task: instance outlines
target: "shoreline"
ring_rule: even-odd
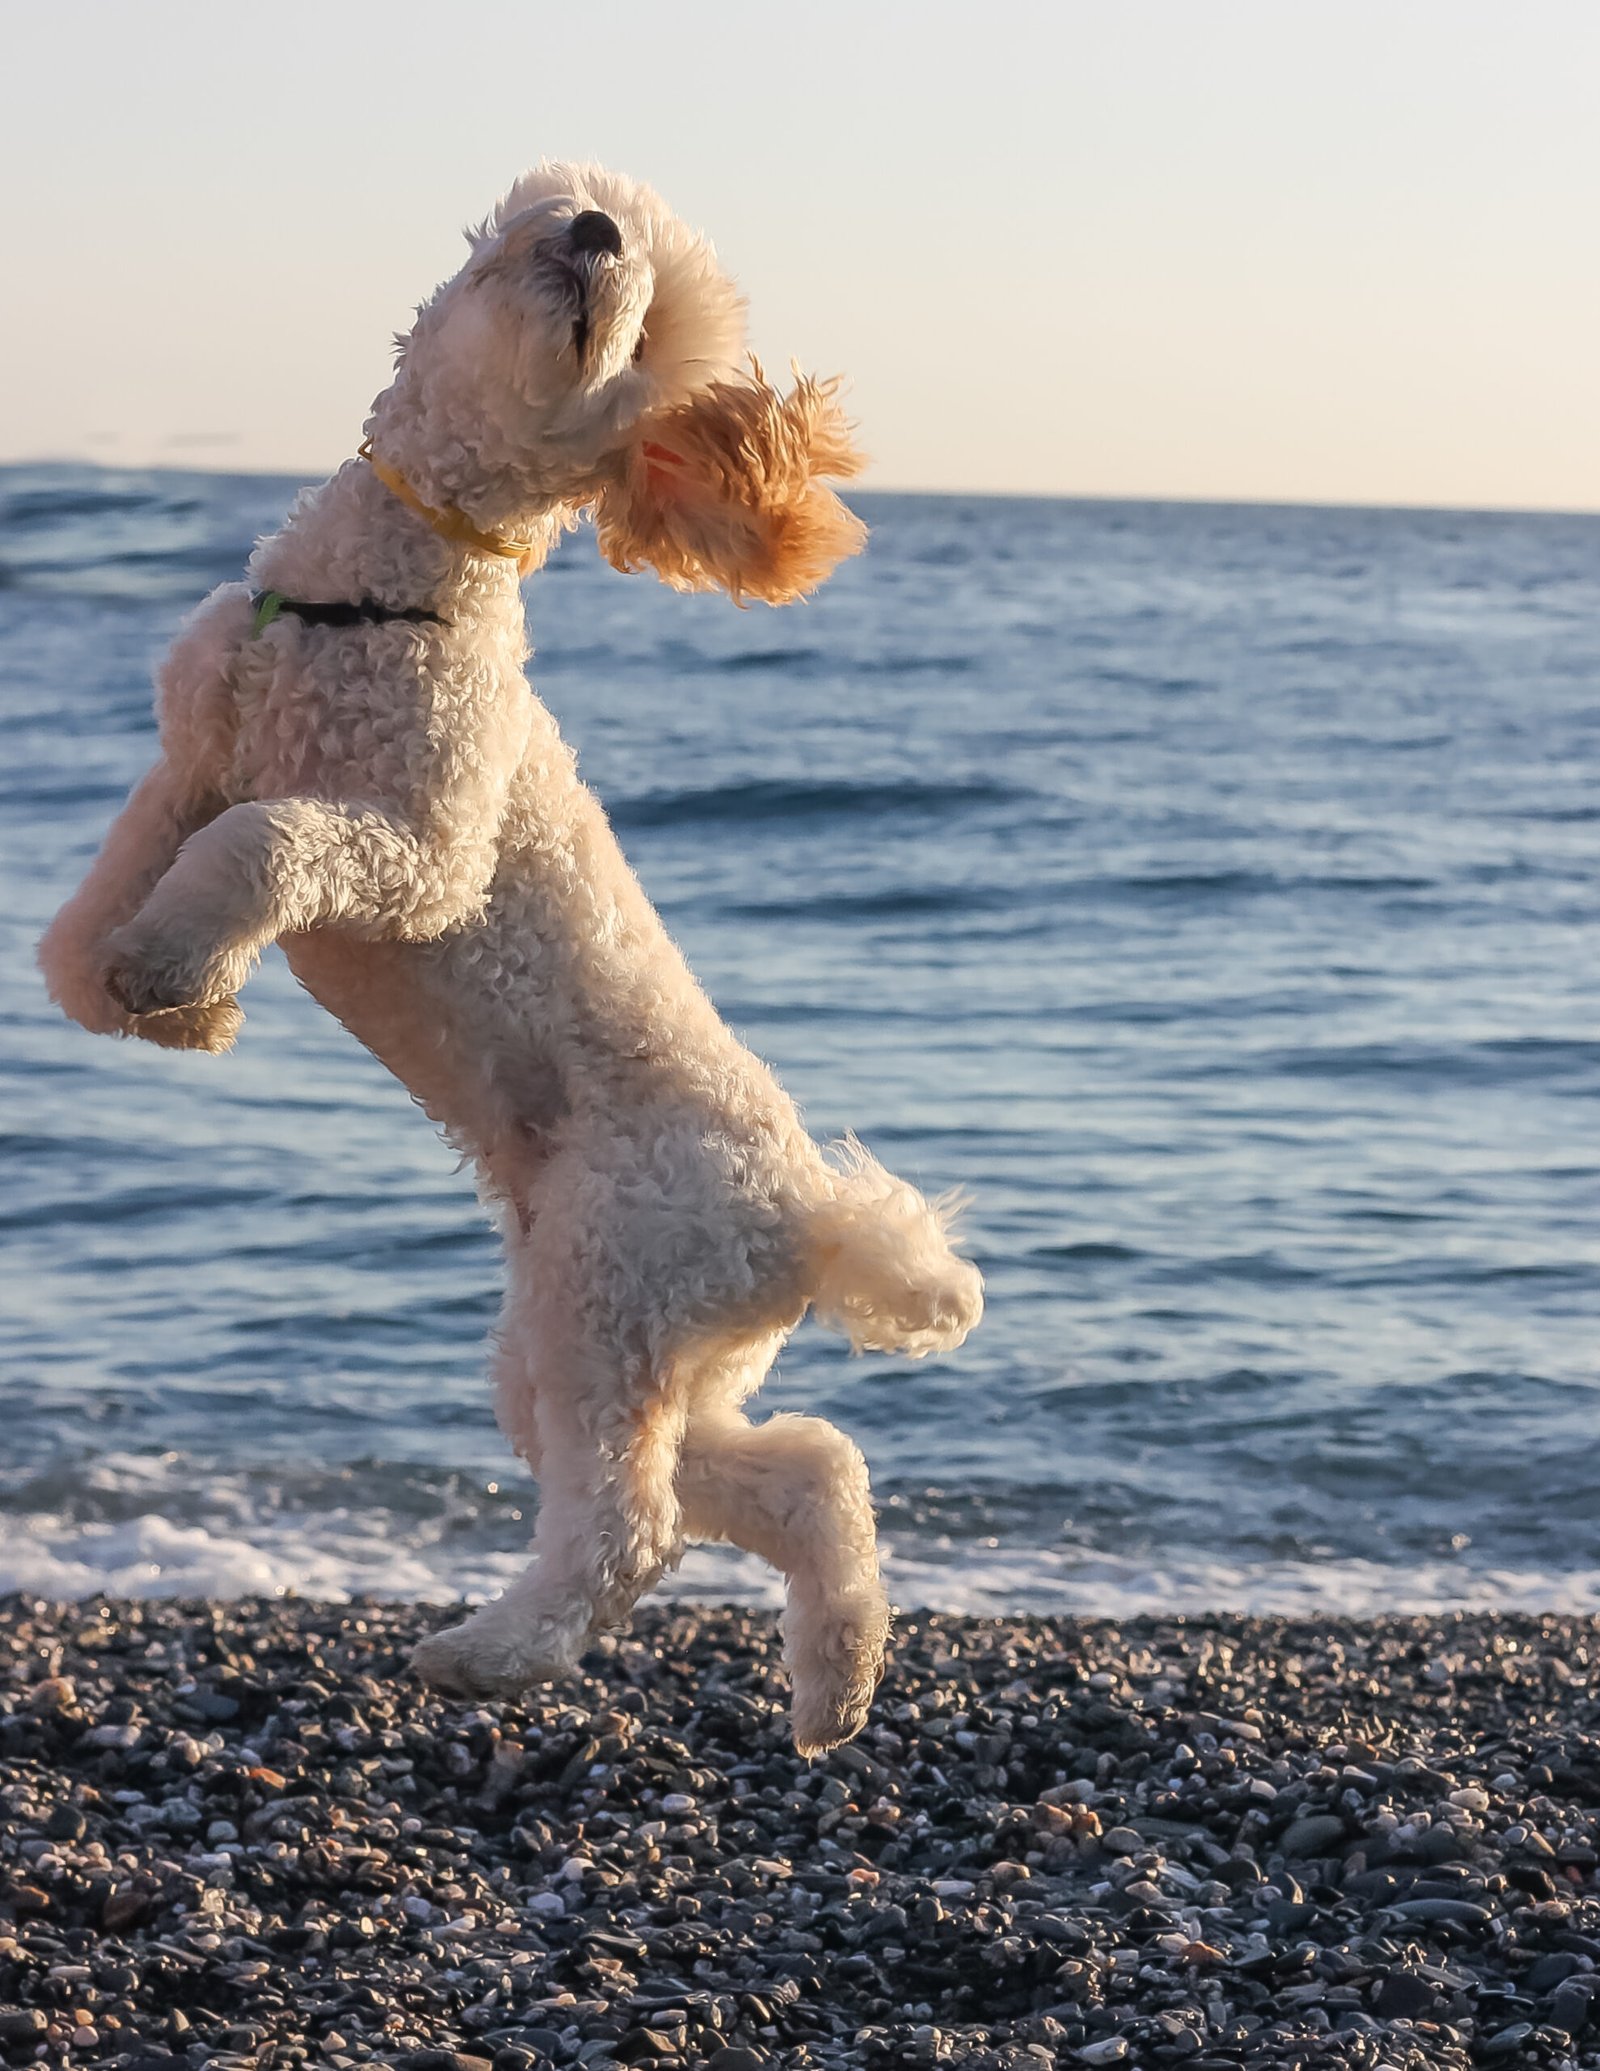
[[[548,2065],[967,2067],[996,2071],[1054,2064],[1447,2071],[1476,2064],[1600,2067],[1600,1622],[1568,1616],[985,1618],[916,1613],[899,1620],[886,1680],[861,1740],[811,1765],[793,1756],[776,1624],[769,1612],[657,1603],[568,1682],[506,1707],[438,1702],[403,1672],[408,1646],[446,1619],[437,1609],[370,1601],[68,1603],[0,1599],[0,2055],[13,2062],[199,2067],[391,2064],[417,2071],[534,2071]]]

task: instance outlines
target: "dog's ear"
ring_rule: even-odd
[[[717,381],[688,401],[642,419],[618,472],[596,497],[595,514],[601,551],[621,571],[648,567],[679,590],[723,589],[737,602],[788,603],[811,592],[866,541],[866,527],[820,479],[853,476],[863,464],[837,400],[835,382],[821,383],[799,375],[787,396],[770,387],[754,361],[749,375]]]

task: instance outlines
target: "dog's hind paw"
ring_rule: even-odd
[[[887,1603],[879,1591],[824,1609],[791,1610],[787,1622],[787,1655],[793,1680],[791,1731],[796,1752],[804,1757],[817,1756],[853,1738],[865,1724],[883,1671],[890,1619]]]
[[[442,1694],[473,1699],[512,1698],[532,1685],[557,1679],[569,1672],[576,1662],[577,1648],[537,1647],[535,1635],[510,1635],[492,1625],[485,1627],[478,1623],[481,1613],[461,1624],[432,1635],[415,1646],[408,1665],[428,1686]]]

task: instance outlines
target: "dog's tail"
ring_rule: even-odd
[[[808,1282],[817,1320],[849,1337],[853,1350],[898,1351],[918,1357],[959,1346],[980,1319],[983,1308],[982,1279],[976,1267],[953,1250],[950,1238],[962,1201],[952,1194],[930,1203],[915,1188],[891,1174],[852,1137],[832,1147],[827,1156],[824,1196],[813,1205],[807,1224]]]

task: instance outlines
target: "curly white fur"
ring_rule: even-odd
[[[416,1667],[439,1687],[486,1696],[561,1674],[677,1560],[685,1537],[725,1538],[770,1560],[787,1575],[796,1745],[821,1750],[859,1729],[880,1671],[887,1627],[866,1472],[858,1450],[825,1422],[783,1415],[755,1426],[740,1410],[808,1306],[860,1346],[925,1353],[958,1345],[982,1313],[979,1274],[949,1247],[945,1215],[852,1144],[830,1156],[814,1145],[775,1077],[725,1029],[638,885],[547,711],[529,696],[516,562],[446,536],[355,459],[302,499],[250,561],[250,583],[221,587],[194,614],[160,674],[161,761],[135,790],[88,877],[40,946],[53,997],[82,1025],[181,1047],[226,1050],[242,1020],[235,997],[265,945],[280,941],[299,980],[401,1078],[502,1202],[512,1272],[496,1360],[501,1422],[543,1487],[532,1566],[503,1597],[417,1650]],[[475,529],[530,541],[537,561],[589,505],[614,560],[654,566],[668,582],[781,601],[812,586],[861,541],[860,526],[817,477],[856,465],[830,389],[804,382],[785,400],[741,364],[743,305],[712,254],[649,190],[594,167],[547,164],[522,177],[473,239],[468,264],[425,305],[366,427],[376,451],[422,503]],[[256,631],[250,592],[435,612],[440,621],[317,626],[288,613]],[[609,217],[618,247],[572,228]]]

